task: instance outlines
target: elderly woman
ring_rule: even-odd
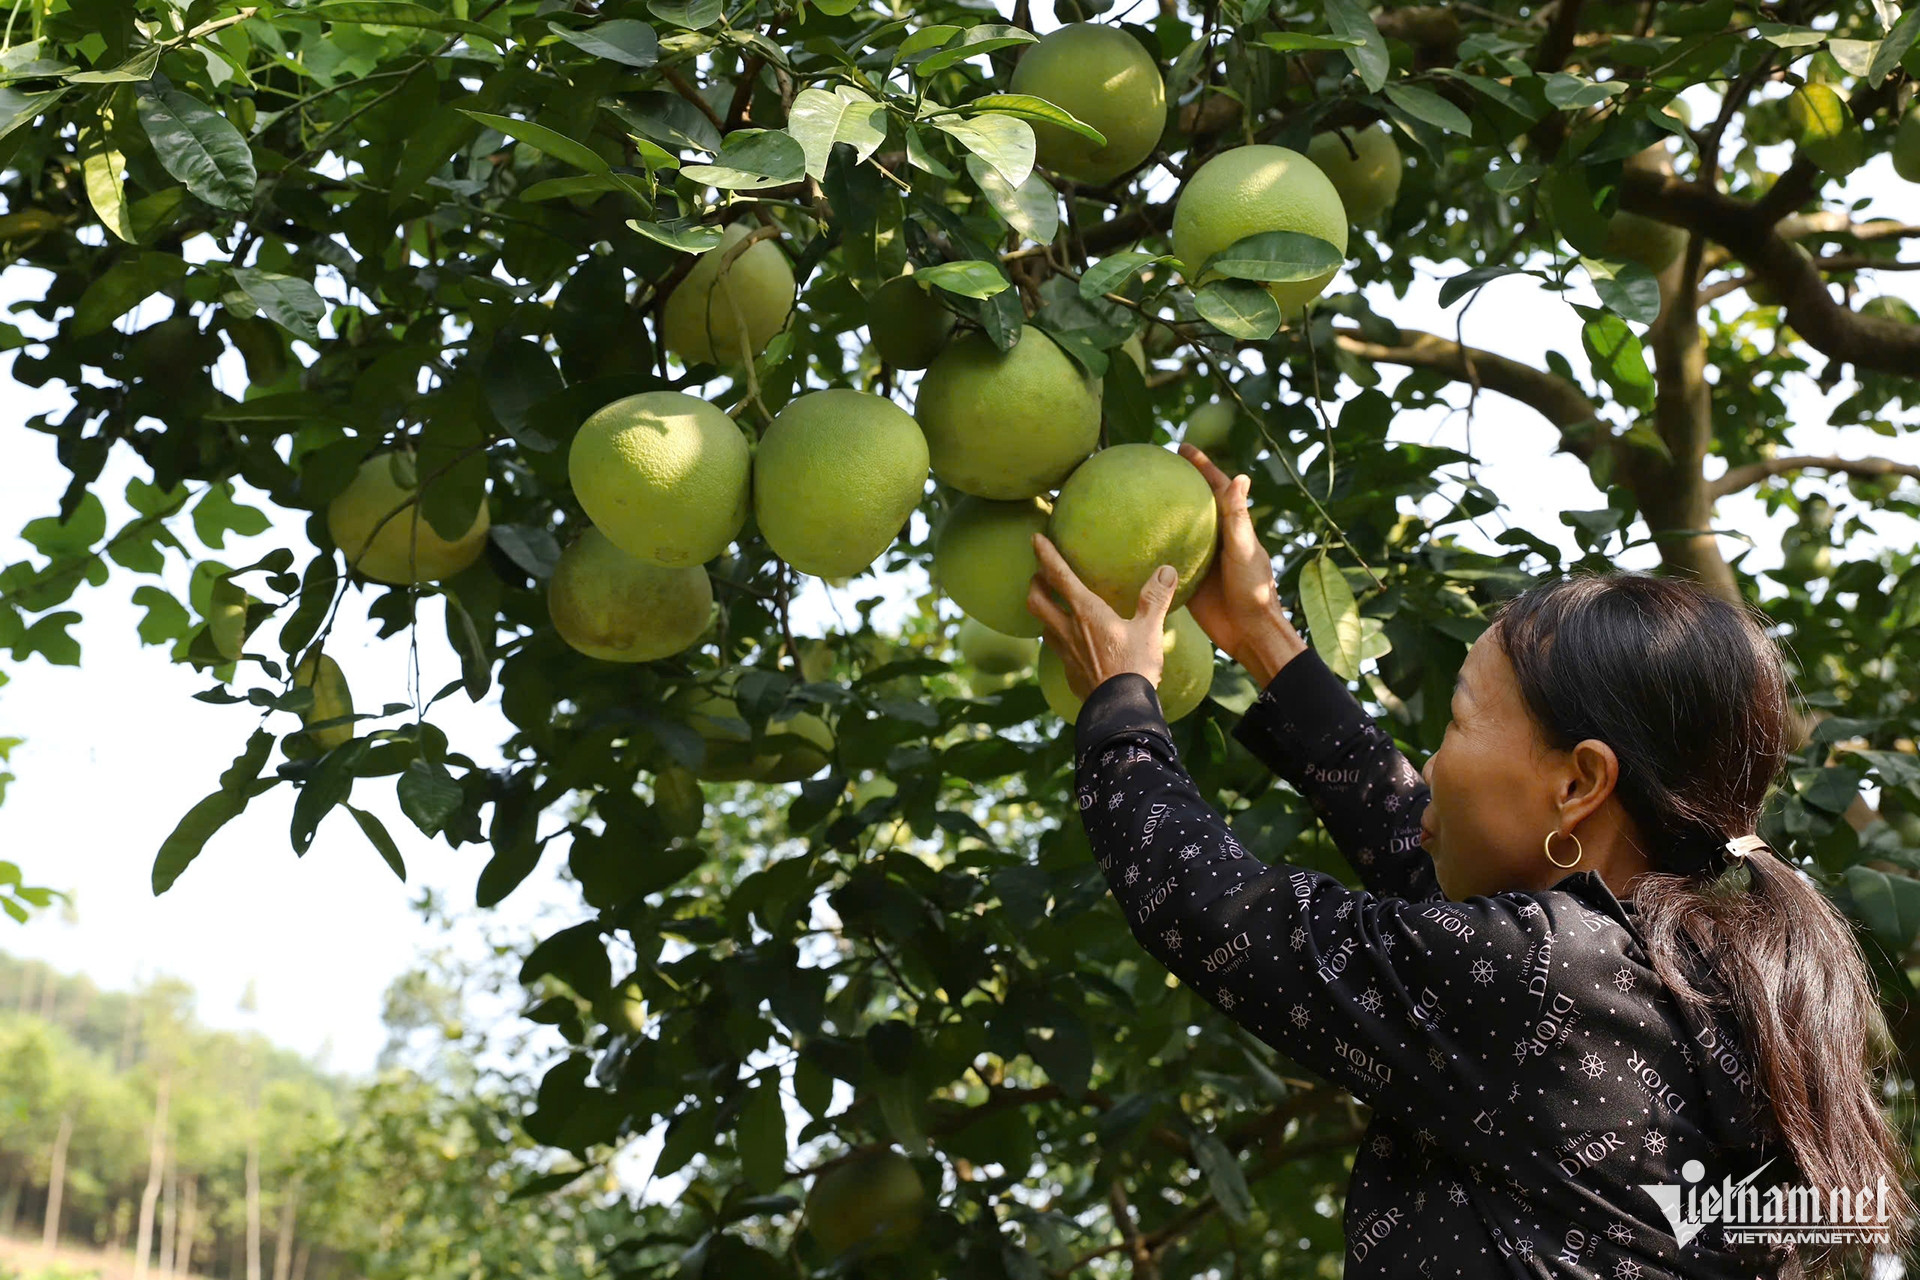
[[[1791,741],[1788,684],[1777,650],[1749,614],[1686,582],[1631,575],[1550,582],[1507,602],[1460,669],[1443,746],[1417,771],[1289,625],[1247,510],[1247,476],[1229,479],[1190,445],[1181,451],[1214,488],[1222,527],[1217,562],[1187,606],[1205,631],[1262,686],[1234,735],[1308,799],[1366,887],[1357,891],[1318,871],[1253,858],[1183,770],[1155,692],[1174,573],[1163,566],[1128,621],[1087,591],[1044,536],[1028,602],[1084,704],[1076,723],[1077,801],[1093,850],[1136,939],[1187,986],[1270,1045],[1344,1086],[1373,1108],[1345,1205],[1348,1277],[1559,1276],[1604,1278],[1801,1276],[1860,1259],[1873,1245],[1825,1248],[1740,1241],[1741,1212],[1776,1187],[1879,1189],[1878,1213],[1898,1248],[1912,1219],[1905,1152],[1880,1107],[1874,1077],[1887,1039],[1874,984],[1844,918],[1753,832]]]

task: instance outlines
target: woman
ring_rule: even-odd
[[[1748,615],[1688,583],[1629,575],[1551,583],[1508,602],[1463,664],[1443,745],[1417,772],[1288,624],[1247,510],[1247,476],[1230,481],[1196,448],[1181,448],[1215,491],[1222,529],[1218,561],[1187,607],[1216,643],[1263,687],[1234,735],[1309,799],[1366,886],[1358,892],[1319,872],[1250,858],[1180,765],[1155,693],[1173,570],[1164,566],[1127,621],[1090,594],[1043,536],[1029,601],[1084,705],[1076,722],[1077,800],[1094,852],[1140,944],[1227,1016],[1370,1103],[1373,1118],[1355,1161],[1345,1215],[1348,1277],[1571,1276],[1619,1279],[1803,1275],[1873,1251],[1770,1248],[1728,1239],[1706,1191],[1776,1186],[1877,1187],[1899,1239],[1915,1208],[1905,1189],[1906,1153],[1878,1105],[1874,1078],[1887,1037],[1876,990],[1845,922],[1822,895],[1751,833],[1791,742],[1787,682],[1776,650]]]

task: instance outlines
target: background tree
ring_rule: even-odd
[[[1909,172],[1920,135],[1908,116],[1920,15],[1885,2],[1391,5],[1372,15],[1353,1],[1180,4],[1110,15],[1162,71],[1169,119],[1144,168],[1095,186],[1034,167],[1034,130],[1084,123],[1009,83],[1035,23],[1024,0],[1003,20],[947,0],[895,12],[855,0],[607,0],[599,5],[331,0],[294,7],[34,0],[0,60],[0,253],[48,273],[46,292],[0,331],[21,382],[65,386],[72,409],[29,424],[55,437],[73,481],[24,532],[41,556],[0,570],[0,646],[75,663],[79,591],[134,576],[143,637],[215,678],[205,696],[259,713],[242,752],[161,846],[153,878],[163,892],[226,820],[267,789],[295,788],[293,848],[342,806],[398,872],[399,845],[352,794],[388,780],[421,833],[484,849],[480,903],[499,903],[546,857],[566,858],[583,916],[526,957],[533,1017],[575,1046],[542,1079],[525,1131],[594,1165],[664,1125],[657,1176],[688,1180],[673,1209],[647,1208],[608,1256],[624,1274],[794,1275],[829,1263],[846,1201],[803,1232],[805,1175],[886,1143],[908,1154],[928,1199],[903,1251],[847,1263],[868,1274],[1019,1277],[1092,1271],[1313,1273],[1331,1264],[1357,1105],[1211,1014],[1138,956],[1066,804],[1071,741],[1028,680],[993,691],[952,662],[952,613],[928,595],[897,637],[858,621],[822,638],[792,634],[796,572],[751,531],[705,566],[720,609],[712,630],[680,655],[627,668],[585,657],[557,638],[543,592],[582,515],[566,464],[577,425],[612,399],[666,388],[700,393],[754,433],[801,391],[841,385],[909,399],[862,332],[871,298],[911,263],[933,306],[1004,351],[1031,322],[1102,384],[1102,443],[1163,442],[1215,400],[1233,421],[1216,453],[1253,473],[1256,515],[1319,651],[1360,686],[1416,757],[1438,744],[1453,674],[1491,606],[1536,572],[1608,567],[1634,546],[1775,618],[1816,721],[1763,831],[1854,915],[1886,985],[1906,1063],[1888,1097],[1910,1110],[1920,1025],[1913,987],[1920,908],[1914,628],[1920,588],[1908,549],[1847,557],[1848,540],[1881,513],[1914,514],[1904,462],[1796,450],[1789,393],[1844,389],[1836,419],[1895,437],[1910,429],[1920,324],[1872,289],[1919,226],[1853,217],[1832,183],[1881,151]],[[1323,269],[1325,236],[1241,241],[1197,292],[1167,255],[1176,189],[1219,151],[1385,122],[1407,162],[1389,206],[1348,240],[1349,291],[1295,315],[1259,286]],[[1389,439],[1395,414],[1489,392],[1537,410],[1609,499],[1565,516],[1581,557],[1519,527],[1477,552],[1458,527],[1499,506],[1463,453]],[[1564,291],[1581,318],[1584,368],[1557,352],[1540,369],[1382,315],[1429,262],[1451,266],[1443,306],[1511,272]],[[770,244],[801,285],[795,314],[748,367],[670,363],[661,339],[676,286]],[[1273,785],[1225,734],[1256,691],[1223,664],[1209,700],[1175,727],[1183,759],[1252,847],[1338,872],[1299,797]],[[415,549],[487,534],[476,560],[439,582],[384,588],[351,572],[323,515],[376,447],[408,454],[422,496],[393,505]],[[383,630],[458,653],[460,681],[356,717],[314,655],[340,609],[366,609]],[[709,782],[730,745],[688,698],[725,689],[754,755],[777,717],[819,716],[832,748],[797,791]],[[1759,575],[1721,554],[1714,503],[1747,490],[1800,516],[1788,565]],[[495,695],[513,728],[500,768],[482,768],[432,720],[442,699]],[[115,450],[141,459],[117,528],[93,485]],[[221,562],[226,536],[278,527],[291,543],[246,566]],[[467,1127],[491,1177],[518,1159],[502,1132]],[[875,568],[926,563],[919,522]],[[185,601],[153,577],[181,557],[195,567]],[[920,514],[937,524],[953,495],[932,486]]]

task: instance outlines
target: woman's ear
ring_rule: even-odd
[[[1614,794],[1619,778],[1619,762],[1611,746],[1597,739],[1586,739],[1576,744],[1568,754],[1568,767],[1561,783],[1558,801],[1563,829],[1569,830],[1596,811]]]

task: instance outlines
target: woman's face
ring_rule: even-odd
[[[1474,643],[1460,672],[1451,703],[1451,718],[1441,747],[1421,771],[1433,794],[1422,819],[1422,843],[1433,858],[1441,887],[1451,901],[1513,889],[1546,888],[1570,872],[1550,865],[1541,846],[1559,819],[1552,770],[1541,767],[1551,753],[1524,702],[1512,666],[1494,630],[1487,631]],[[1571,842],[1556,839],[1554,855],[1566,862]]]

